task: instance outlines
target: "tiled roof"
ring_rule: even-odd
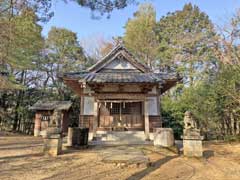
[[[177,80],[178,78],[176,73],[147,73],[131,72],[125,73],[127,72],[111,72],[99,73],[83,72],[79,72],[77,73],[65,73],[63,77],[64,78],[76,79],[90,83],[160,83],[165,81],[166,80]]]
[[[59,110],[69,110],[72,104],[70,101],[39,101],[37,102],[32,106],[28,109],[35,110],[56,110],[54,109]]]

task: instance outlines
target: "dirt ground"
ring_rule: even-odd
[[[60,180],[64,179],[71,180],[78,180],[89,179],[98,180],[102,179],[107,180],[123,180],[121,179],[134,180],[140,179],[149,180],[175,180],[173,179],[182,180],[239,180],[240,178],[240,143],[234,143],[230,144],[224,143],[206,143],[204,146],[204,158],[187,158],[167,150],[145,145],[146,146],[133,146],[134,148],[142,150],[150,159],[153,164],[149,167],[138,167],[134,166],[126,167],[119,167],[114,164],[103,163],[101,154],[109,148],[114,148],[112,147],[93,147],[83,150],[64,150],[63,154],[55,158],[51,158],[43,156],[42,151],[42,139],[34,137],[28,136],[0,133],[0,180],[10,179],[37,180],[41,179],[48,180]]]

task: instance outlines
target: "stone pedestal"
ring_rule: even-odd
[[[68,130],[67,142],[67,146],[72,146],[73,145],[72,140],[73,142],[73,128],[71,127],[69,127]]]
[[[34,136],[36,137],[40,136],[40,130],[36,129],[34,129]]]
[[[170,128],[157,128],[155,129],[154,138],[154,145],[157,146],[170,147],[174,145],[174,141],[173,130]]]
[[[57,128],[49,128],[47,131],[46,136],[44,138],[44,146],[43,151],[45,155],[53,156],[57,156],[57,155],[61,154],[62,148],[62,140],[61,133],[59,133],[59,129]]]
[[[184,155],[188,157],[202,157],[203,154],[202,145],[203,136],[200,135],[200,131],[197,127],[197,123],[193,115],[190,111],[186,111],[184,117],[184,130],[182,138],[183,140],[183,147]]]
[[[40,136],[41,124],[41,115],[38,113],[36,113],[35,116],[35,120],[34,131],[34,135],[35,137]]]
[[[184,156],[191,157],[202,157],[203,155],[202,143],[203,137],[201,136],[182,136],[183,140],[183,148]]]

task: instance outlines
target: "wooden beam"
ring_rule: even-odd
[[[146,94],[136,93],[119,93],[121,94],[117,93],[101,93],[97,94],[94,94],[94,96],[98,99],[131,99],[144,100],[146,98]]]

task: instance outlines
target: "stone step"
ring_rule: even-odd
[[[92,145],[110,145],[108,146],[117,145],[153,145],[153,142],[151,141],[128,141],[130,140],[126,141],[107,141],[95,140],[93,141],[89,141],[89,143],[87,144]]]
[[[113,141],[124,142],[124,144],[130,142],[128,143],[132,143],[137,142],[137,143],[145,141],[145,135],[144,131],[125,131],[121,132],[113,131],[108,132],[106,131],[97,131],[96,135],[96,139],[99,141]]]

